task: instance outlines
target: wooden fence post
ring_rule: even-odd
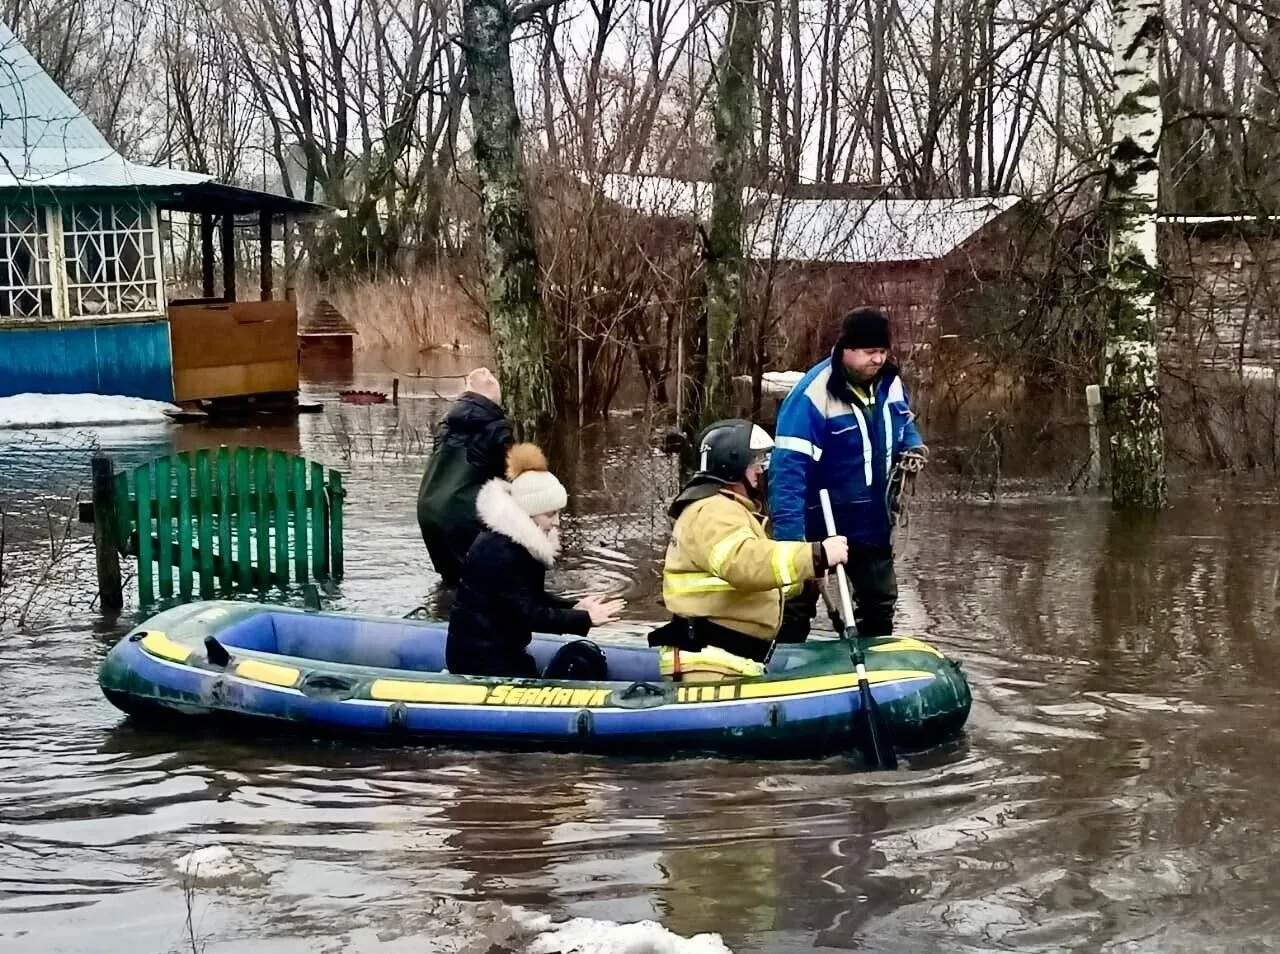
[[[1100,433],[1102,413],[1102,401],[1100,385],[1087,385],[1086,396],[1090,443],[1090,458],[1089,467],[1092,489],[1096,492],[1101,490],[1103,482],[1103,468]]]
[[[93,532],[99,592],[102,609],[118,613],[123,607],[122,579],[119,559],[117,521],[114,494],[113,466],[109,457],[96,453],[92,459],[92,496],[94,511]]]

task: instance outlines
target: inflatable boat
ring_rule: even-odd
[[[833,638],[778,646],[762,675],[689,685],[662,678],[657,649],[596,640],[606,654],[607,679],[591,682],[467,677],[444,672],[445,623],[325,612],[239,602],[212,601],[188,604],[161,612],[122,637],[101,664],[99,683],[109,702],[134,717],[158,716],[163,723],[256,722],[258,730],[290,727],[314,735],[358,735],[427,744],[618,753],[714,753],[796,757],[849,752],[859,698],[847,642]],[[968,717],[972,697],[959,665],[927,643],[909,636],[864,641],[869,682],[896,748],[905,752],[931,747],[959,733]],[[535,637],[530,650],[542,668],[564,642],[561,637]]]

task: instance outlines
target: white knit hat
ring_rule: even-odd
[[[559,511],[566,507],[568,499],[567,491],[558,479],[547,470],[546,460],[540,449],[533,444],[516,444],[509,452],[507,462],[512,499],[529,516]]]
[[[550,513],[564,509],[568,500],[567,491],[559,480],[548,471],[539,471],[535,470],[522,473],[511,482],[511,494],[514,501],[527,514],[531,516],[539,514]]]

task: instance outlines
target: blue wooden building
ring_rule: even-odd
[[[208,175],[132,163],[115,151],[96,127],[44,71],[5,25],[0,28],[0,211],[0,396],[27,392],[115,394],[194,404],[266,396],[296,396],[298,385],[297,309],[291,295],[275,283],[273,243],[286,240],[288,220],[322,214],[323,207],[274,194],[218,183]],[[183,213],[198,226],[199,294],[167,301],[161,242],[161,218],[167,213]],[[261,251],[257,289],[237,289],[237,230],[248,230]]]

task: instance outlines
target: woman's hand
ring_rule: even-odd
[[[585,597],[576,604],[573,608],[585,611],[589,614],[593,626],[598,626],[618,621],[622,610],[626,604],[624,599],[594,595]]]

